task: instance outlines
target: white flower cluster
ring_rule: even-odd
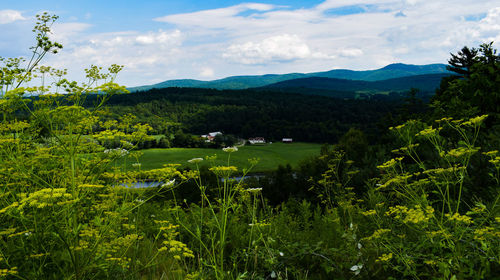
[[[221,149],[225,152],[226,152],[230,153],[238,151],[238,148],[234,146],[232,147],[228,147]]]
[[[188,163],[198,163],[204,160],[202,159],[204,158],[194,158],[189,160],[188,159]]]
[[[261,189],[263,188],[249,188],[245,190],[251,193],[257,193],[263,190]]]
[[[129,152],[129,151],[125,149],[117,148],[115,149],[108,149],[104,150],[105,155],[106,154],[110,154],[110,155],[122,157],[130,153]]]
[[[173,186],[175,183],[175,179],[171,180],[161,185],[161,188],[167,188]]]

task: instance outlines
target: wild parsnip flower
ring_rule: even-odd
[[[248,161],[251,165],[255,165],[259,163],[258,162],[261,160],[258,158],[249,158]]]
[[[376,261],[377,262],[388,262],[391,258],[392,260],[393,254],[391,253],[387,254],[381,254],[383,255],[379,257]]]
[[[444,117],[444,118],[437,120],[434,121],[438,123],[444,122],[448,122],[452,121],[453,118],[449,117]]]
[[[394,219],[399,220],[406,224],[406,223],[410,223],[417,224],[423,222],[428,222],[434,215],[434,209],[430,206],[428,206],[424,209],[419,205],[414,206],[414,208],[409,208],[405,206],[398,205],[393,207],[389,207],[389,210],[384,214],[387,216],[394,216]]]
[[[248,224],[250,227],[261,227],[270,226],[270,223],[252,223]]]
[[[14,275],[18,274],[18,272],[17,267],[12,267],[9,269],[0,269],[0,277],[5,277],[9,275]]]
[[[22,199],[20,203],[18,208],[21,210],[28,207],[43,208],[53,206],[54,204],[59,205],[63,202],[71,201],[72,195],[66,192],[68,190],[65,188],[45,188],[29,194],[30,195],[21,194]]]
[[[220,177],[228,177],[232,174],[236,172],[237,172],[237,167],[233,166],[215,166],[209,169],[209,170],[213,172]]]
[[[83,185],[79,185],[78,187],[84,189],[100,189],[105,188],[105,186],[100,184],[81,184]]]
[[[496,239],[500,239],[500,232],[499,230],[488,226],[474,230],[474,239],[478,240],[482,240],[491,239],[489,240]]]
[[[450,157],[459,158],[463,156],[469,156],[475,153],[480,149],[478,148],[474,148],[458,147],[460,148],[453,149],[451,150],[446,153],[446,157]]]
[[[418,136],[429,137],[436,136],[438,131],[442,129],[441,127],[437,129],[430,127],[421,131],[414,136]]]
[[[464,215],[460,215],[459,213],[455,213],[452,215],[449,213],[448,213],[444,215],[449,218],[448,219],[448,220],[453,221],[460,222],[468,225],[473,223],[473,221],[470,216]]]
[[[365,239],[368,240],[372,240],[381,238],[381,237],[387,233],[391,232],[391,230],[390,229],[386,229],[382,228],[374,231],[374,233],[370,236]]]
[[[245,190],[249,192],[251,193],[255,193],[254,194],[262,191],[262,188],[249,188]]]
[[[477,126],[481,124],[488,116],[489,115],[481,115],[483,116],[478,116],[470,119],[467,121],[462,123],[462,125],[471,126]]]
[[[187,249],[187,245],[179,241],[175,240],[166,240],[168,241],[163,241],[163,247],[159,248],[157,252],[167,252],[173,254],[174,258],[178,260],[180,260],[182,256],[183,257],[194,258],[194,256],[193,251],[188,248]]]
[[[227,147],[222,149],[225,153],[226,152],[230,153],[238,151],[238,148],[235,146],[231,147]]]
[[[499,163],[500,161],[500,157],[496,157],[493,159],[489,160],[489,162],[495,165]]]
[[[213,161],[217,159],[217,154],[215,154],[211,156],[205,156],[205,159],[209,161]]]
[[[424,260],[424,263],[428,265],[434,266],[438,263],[436,261],[432,260]]]
[[[32,254],[31,253],[30,258],[40,258],[46,256],[50,255],[48,254],[50,253],[40,253],[38,254]]]
[[[495,156],[498,152],[498,150],[491,150],[493,151],[483,152],[484,155],[489,156]]]
[[[189,160],[188,159],[188,163],[198,163],[204,160],[202,159],[204,158],[194,158]]]
[[[377,166],[377,168],[382,169],[388,169],[394,167],[395,165],[403,160],[403,157],[399,157],[394,159],[392,159],[388,161],[381,165]]]
[[[15,228],[7,228],[7,229],[0,231],[0,236],[5,235],[9,235],[14,233],[17,229]]]
[[[373,210],[370,210],[366,211],[360,213],[365,216],[369,216],[376,215],[377,211],[376,213],[376,210],[375,210],[371,209]]]
[[[414,176],[411,174],[407,175],[398,175],[393,178],[390,179],[383,184],[377,187],[376,190],[384,189],[385,188],[393,184],[397,184],[395,185],[402,184],[406,184],[408,179],[412,178]]]

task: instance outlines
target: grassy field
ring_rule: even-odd
[[[251,172],[262,172],[276,169],[280,164],[283,165],[289,164],[293,167],[297,166],[300,161],[310,157],[319,155],[321,145],[310,143],[294,143],[290,144],[276,143],[271,144],[256,145],[240,147],[238,151],[231,154],[230,163],[235,166],[240,170],[249,166],[248,159],[253,158],[260,158],[259,162]],[[171,148],[169,149],[152,149],[142,150],[143,154],[140,160],[142,169],[145,170],[162,167],[163,164],[172,163],[180,164],[183,166],[195,166],[187,161],[193,158],[204,158],[207,156],[217,155],[216,165],[227,165],[228,153],[224,152],[220,149],[182,148]],[[210,163],[205,160],[199,165],[207,165]],[[127,164],[130,169],[132,161],[129,159]]]

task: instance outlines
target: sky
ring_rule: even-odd
[[[494,41],[497,49],[500,45],[500,0],[304,0],[269,1],[205,0],[119,0],[71,0],[0,0],[0,57],[26,57],[30,55],[29,47],[35,43],[32,30],[36,14],[46,12],[60,16],[53,28],[52,38],[63,44],[64,48],[59,54],[46,57],[42,64],[68,70],[70,80],[83,81],[83,69],[96,65],[106,67],[112,64],[125,65],[116,82],[128,86],[147,85],[173,79],[213,80],[229,76],[291,73],[296,72],[303,73],[342,69],[364,70],[380,68],[392,63],[423,64],[446,63],[451,53],[455,53],[464,46],[477,47],[482,43]]]

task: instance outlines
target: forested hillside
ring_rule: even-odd
[[[374,141],[380,133],[384,122],[390,121],[394,122],[410,115],[408,109],[412,100],[406,100],[402,97],[391,100],[347,100],[282,92],[245,90],[235,91],[223,91],[203,89],[166,88],[115,96],[108,101],[109,109],[115,118],[128,113],[132,113],[137,116],[137,122],[147,122],[159,133],[165,133],[173,123],[179,123],[177,128],[171,126],[171,129],[182,129],[186,132],[198,135],[205,134],[210,131],[220,131],[246,138],[260,136],[275,140],[280,140],[284,137],[292,137],[299,141],[326,143],[334,143],[346,132],[352,127],[363,129]],[[424,109],[422,104],[414,104],[413,113],[420,112]]]

